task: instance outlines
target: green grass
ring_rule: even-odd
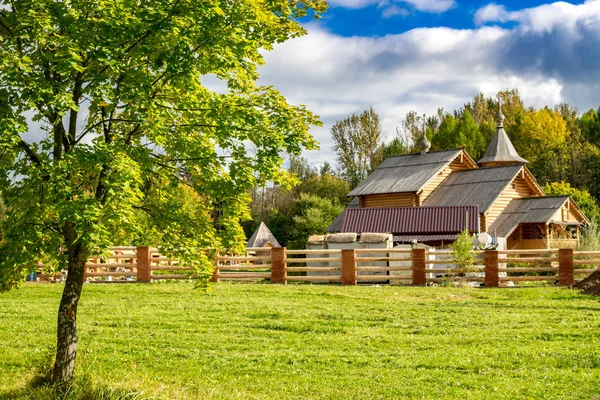
[[[217,284],[208,296],[192,289],[192,284],[127,284],[97,285],[86,285],[79,309],[80,348],[77,386],[71,397],[89,398],[274,399],[592,399],[600,396],[600,301],[568,289],[550,288],[486,289]],[[49,363],[54,343],[56,311],[62,285],[27,285],[0,296],[0,398],[52,398],[51,390],[30,384]]]

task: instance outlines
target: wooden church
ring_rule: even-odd
[[[492,236],[499,249],[537,249],[575,246],[579,236],[579,226],[590,222],[570,196],[547,196],[527,167],[528,161],[519,156],[503,128],[504,117],[500,111],[496,117],[497,130],[483,158],[476,163],[464,149],[429,152],[430,143],[423,137],[420,153],[389,157],[360,184],[347,195],[354,199],[340,216],[329,226],[328,232],[376,232],[393,234],[395,243],[422,243],[443,248],[455,240],[459,232],[466,229],[474,234],[485,232]]]

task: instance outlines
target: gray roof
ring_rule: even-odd
[[[516,199],[512,201],[488,229],[489,233],[499,237],[506,237],[512,233],[521,223],[547,223],[551,222],[553,216],[563,205],[569,198],[569,196],[555,196],[551,197],[543,197]]]
[[[480,211],[485,213],[524,166],[520,165],[508,165],[504,166],[482,168],[453,172],[438,188],[425,203],[424,206],[456,206],[477,205]]]
[[[503,123],[504,117],[500,112],[497,118],[498,127],[495,134],[491,141],[483,158],[478,161],[478,165],[495,162],[527,164],[528,161],[519,156],[508,136],[503,128]]]
[[[253,234],[248,241],[246,245],[247,248],[256,248],[265,247],[269,242],[272,247],[282,247],[277,240],[273,235],[264,222],[262,222]]]
[[[344,211],[338,215],[338,217],[326,228],[326,232],[340,232],[343,220],[343,218],[345,210]],[[348,205],[346,208],[358,208],[359,206],[359,201],[358,197],[355,197]]]
[[[419,192],[433,177],[450,163],[461,153],[462,149],[452,150],[395,156],[390,157],[385,160],[360,184],[349,193],[348,196],[356,196],[376,194],[411,192]]]

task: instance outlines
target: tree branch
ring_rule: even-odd
[[[41,163],[38,157],[28,144],[22,139],[21,138],[18,144],[18,145],[27,155],[32,162],[33,162],[37,165],[41,165]]]

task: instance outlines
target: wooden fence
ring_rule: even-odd
[[[443,284],[457,278],[471,282],[479,282],[488,287],[495,287],[522,282],[551,282],[570,287],[575,281],[592,273],[600,264],[600,251],[575,251],[571,249],[484,251],[473,251],[475,265],[466,271],[456,266],[451,252],[446,250],[430,251],[421,249],[288,250],[284,248],[251,248],[246,254],[236,255],[218,252],[215,261],[215,268],[212,281],[217,282],[224,280],[249,281],[268,280],[273,283],[301,282],[355,284],[364,283],[383,283],[413,285]],[[150,282],[154,280],[177,279],[194,279],[192,269],[159,253],[157,249],[149,247],[112,247],[103,258],[90,259],[86,266],[86,280],[90,282]],[[60,280],[60,275],[44,275],[40,270],[37,277],[41,280]]]

